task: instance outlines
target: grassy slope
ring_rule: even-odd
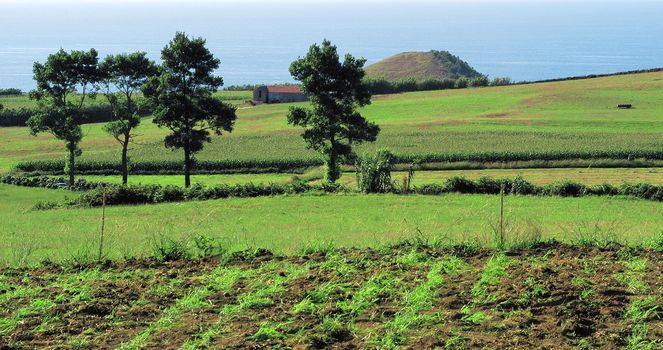
[[[373,78],[384,78],[388,80],[399,80],[413,78],[419,80],[430,78],[435,78],[439,79],[448,78],[453,78],[441,66],[439,62],[431,52],[403,52],[387,58],[366,67],[367,76]]]
[[[37,101],[31,100],[27,94],[16,96],[18,95],[0,96],[0,104],[9,109],[28,108],[33,108],[37,106]],[[223,100],[230,101],[235,101],[248,100],[252,98],[252,91],[245,91],[219,91],[215,93],[215,96]],[[87,99],[87,104],[106,103],[107,99],[103,95],[99,94],[95,99]]]
[[[584,80],[502,87],[410,93],[375,97],[373,104],[363,109],[362,113],[383,128],[376,144],[361,146],[359,150],[386,146],[399,153],[420,153],[498,151],[549,151],[572,150],[638,149],[663,150],[662,134],[663,130],[663,72]],[[218,137],[199,154],[198,159],[251,159],[304,158],[317,157],[316,153],[306,150],[298,129],[288,126],[285,118],[289,105],[283,104],[240,109],[234,133]],[[0,128],[0,138],[6,141],[0,146],[0,169],[6,170],[20,160],[35,159],[56,159],[64,156],[62,143],[45,134],[37,137],[30,136],[27,128]],[[164,159],[181,159],[181,153],[164,150],[162,139],[167,132],[145,119],[139,130],[138,144],[133,147],[131,155],[134,160]],[[117,159],[118,144],[102,131],[102,124],[84,125],[85,138],[81,145],[86,159]],[[614,107],[621,102],[633,103],[637,108],[631,110],[619,110]]]
[[[421,80],[430,79],[444,79],[446,78],[455,79],[460,76],[473,77],[481,75],[464,61],[455,62],[455,58],[449,57],[449,54],[444,52],[437,54],[431,51],[427,52],[403,52],[392,56],[370,65],[366,67],[366,73],[368,78],[382,78],[387,80],[394,81],[409,79]]]
[[[148,206],[107,207],[106,235],[113,257],[148,253],[151,241],[163,235],[174,238],[180,238],[201,234],[221,238],[225,244],[234,248],[261,247],[289,253],[305,246],[331,242],[340,246],[373,246],[412,236],[418,229],[426,235],[439,237],[446,235],[453,242],[476,239],[487,244],[491,243],[493,229],[498,221],[499,197],[483,195],[409,196],[386,195],[332,195],[323,197],[313,196],[272,197],[179,203]],[[544,238],[576,239],[586,235],[598,238],[616,238],[633,243],[641,243],[659,235],[663,226],[663,203],[616,198],[507,197],[506,202],[507,231],[511,237],[540,231]],[[73,209],[35,212],[29,210],[37,200],[57,200],[77,194],[59,190],[48,190],[0,185],[0,221],[5,223],[0,229],[0,260],[12,262],[15,256],[31,250],[30,258],[37,261],[47,257],[57,260],[91,252],[97,239],[102,209]],[[330,215],[334,216],[334,224],[330,224]]]

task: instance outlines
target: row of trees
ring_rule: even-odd
[[[190,174],[193,163],[193,155],[202,149],[202,144],[210,139],[210,131],[220,135],[222,131],[231,131],[236,117],[234,107],[221,102],[211,95],[223,84],[222,78],[212,75],[221,63],[205,48],[205,39],[188,37],[183,33],[177,33],[175,37],[162,51],[163,64],[157,65],[148,59],[143,52],[107,56],[101,63],[95,50],[66,52],[62,49],[49,57],[45,63],[35,63],[33,70],[38,89],[31,92],[30,97],[39,101],[38,111],[27,121],[32,133],[48,132],[64,142],[68,153],[66,168],[70,184],[74,183],[75,159],[82,154],[78,144],[83,139],[81,113],[86,99],[96,97],[100,90],[112,107],[114,120],[105,126],[105,130],[122,145],[122,175],[124,185],[128,179],[128,148],[135,135],[134,130],[140,123],[139,108],[135,95],[141,91],[154,110],[154,122],[161,127],[167,127],[171,132],[165,139],[166,147],[184,150],[184,159],[185,185],[190,186]]]
[[[2,88],[4,89],[0,89],[0,96],[15,96],[22,95],[23,92],[19,89],[15,88]]]
[[[224,132],[232,132],[236,118],[236,108],[212,96],[223,84],[223,79],[213,74],[221,63],[205,46],[205,40],[201,38],[189,38],[185,33],[178,33],[161,52],[162,63],[158,65],[147,58],[145,52],[140,52],[108,56],[100,62],[96,50],[67,52],[62,49],[48,57],[45,63],[35,63],[33,69],[37,87],[29,96],[38,101],[37,111],[27,122],[32,134],[47,132],[64,142],[68,153],[65,171],[68,175],[70,184],[74,183],[76,158],[82,154],[79,145],[83,137],[81,112],[87,99],[94,99],[101,92],[113,109],[113,120],[104,128],[122,146],[122,180],[125,185],[128,180],[128,148],[135,135],[134,130],[140,124],[139,103],[135,94],[142,93],[154,112],[154,123],[171,131],[164,139],[165,147],[184,150],[184,163],[185,187],[189,187],[195,154],[203,149],[204,144],[211,141],[211,134],[220,135]],[[312,45],[306,56],[293,62],[290,68],[291,75],[301,83],[302,90],[310,95],[313,108],[291,107],[287,117],[291,125],[306,128],[302,136],[306,141],[308,147],[321,153],[325,159],[327,181],[334,182],[340,177],[339,162],[352,156],[352,145],[366,141],[374,141],[380,129],[376,124],[367,121],[357,112],[357,108],[370,104],[371,95],[363,82],[365,61],[347,54],[341,62],[335,46],[325,39],[321,46]]]
[[[488,77],[482,75],[474,78],[461,77],[457,79],[437,79],[433,78],[421,80],[417,80],[413,78],[400,80],[389,80],[381,78],[377,79],[373,78],[365,79],[364,82],[368,87],[369,91],[373,94],[387,94],[407,92],[420,91],[442,90],[451,89],[462,89],[470,87],[503,86],[512,84],[511,79],[506,77],[500,77],[489,80]]]

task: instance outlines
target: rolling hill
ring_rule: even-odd
[[[463,76],[470,78],[478,77],[482,75],[467,63],[458,57],[446,51],[433,51],[426,52],[405,52],[397,54],[366,67],[367,78],[377,79],[382,78],[390,81],[408,79],[422,80],[427,79],[456,79]]]

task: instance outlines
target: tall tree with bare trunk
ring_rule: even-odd
[[[150,78],[157,75],[158,71],[156,64],[147,58],[144,52],[113,55],[107,56],[100,65],[100,83],[103,88],[104,94],[112,107],[113,120],[105,126],[105,130],[122,146],[121,163],[122,183],[126,185],[128,181],[128,147],[134,136],[134,130],[140,123],[139,106],[135,96]]]
[[[96,50],[67,52],[61,49],[54,54],[49,55],[45,63],[35,62],[33,67],[34,79],[37,83],[37,88],[30,92],[30,98],[38,100],[38,106],[36,111],[27,123],[33,135],[43,132],[49,132],[58,139],[64,141],[68,154],[64,172],[69,176],[69,185],[73,187],[75,172],[75,159],[83,153],[78,146],[83,137],[80,125],[85,121],[81,112],[87,98],[94,98],[96,94],[95,85],[99,79],[98,64],[98,55]]]
[[[154,107],[154,121],[158,126],[167,128],[172,132],[165,137],[165,147],[184,150],[184,159],[185,186],[190,187],[190,176],[194,163],[194,154],[202,150],[205,142],[211,142],[210,132],[220,136],[223,131],[232,132],[236,116],[236,108],[217,99],[213,95],[223,84],[223,78],[214,75],[214,71],[219,68],[220,62],[205,46],[206,41],[202,38],[190,38],[179,31],[162,52],[163,63],[158,76],[149,80],[142,91]]]
[[[306,128],[302,135],[308,147],[321,153],[325,158],[325,180],[333,184],[340,176],[340,161],[352,155],[352,145],[368,141],[375,141],[380,130],[379,126],[366,120],[356,109],[370,104],[371,95],[362,80],[365,75],[363,68],[366,60],[355,58],[347,53],[341,62],[336,47],[327,40],[323,40],[322,46],[312,45],[306,56],[293,62],[290,67],[290,73],[294,78],[302,83],[302,90],[310,96],[313,108],[291,107],[287,117],[290,124]]]

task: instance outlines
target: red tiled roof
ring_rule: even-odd
[[[272,86],[266,86],[266,87],[269,92],[276,93],[301,93],[299,86],[293,85],[286,85],[282,86],[278,85],[274,85]]]

